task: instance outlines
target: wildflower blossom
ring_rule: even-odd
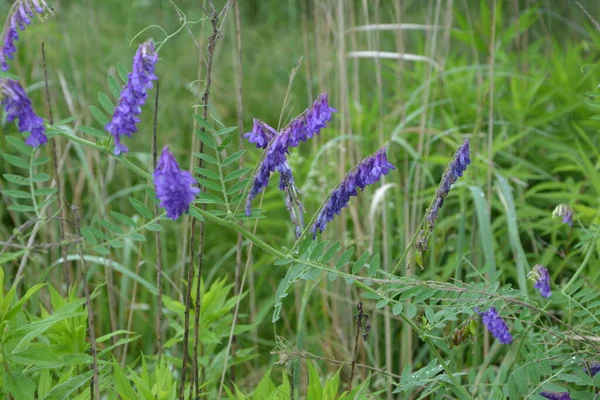
[[[453,158],[447,167],[435,195],[434,199],[427,212],[426,217],[426,226],[420,232],[416,243],[417,249],[421,252],[427,251],[427,244],[429,235],[434,228],[438,216],[439,210],[442,206],[445,198],[449,192],[452,186],[458,178],[462,176],[467,167],[470,163],[470,151],[468,139],[463,142],[463,144],[457,150]]]
[[[255,143],[258,149],[259,148],[265,149],[268,145],[268,143],[274,139],[277,134],[276,130],[267,124],[255,118],[253,120],[253,128],[251,132],[244,134],[244,137],[248,139],[250,143]]]
[[[562,392],[547,392],[545,391],[540,393],[540,396],[544,397],[550,400],[572,400],[568,391]]]
[[[347,206],[351,197],[357,195],[357,188],[363,190],[367,185],[375,183],[384,175],[388,174],[390,170],[395,169],[393,165],[387,161],[385,149],[381,149],[374,154],[366,158],[344,177],[342,181],[333,191],[319,214],[315,223],[312,228],[313,238],[315,238],[318,232],[323,232],[328,224],[335,216],[340,214],[342,209]]]
[[[168,146],[164,146],[158,164],[153,176],[156,189],[156,194],[160,202],[159,206],[166,209],[167,215],[170,219],[175,220],[182,214],[188,210],[195,196],[201,190],[193,185],[197,183],[188,171],[181,171],[179,166],[172,153],[168,150]]]
[[[565,204],[561,204],[557,206],[553,212],[553,218],[558,217],[562,217],[562,222],[569,225],[570,226],[572,226],[573,220],[573,211],[571,207]]]
[[[529,274],[529,278],[535,281],[534,288],[538,289],[542,297],[548,298],[551,296],[550,279],[549,273],[547,268],[541,264],[537,264],[534,268]]]
[[[282,165],[286,163],[289,147],[297,147],[300,141],[305,141],[313,137],[321,131],[331,119],[335,109],[329,106],[327,93],[322,93],[307,110],[293,120],[278,134],[273,128],[255,118],[252,131],[244,135],[251,143],[255,143],[258,148],[264,148],[266,153],[255,177],[246,201],[246,213],[250,216],[251,204],[252,200],[267,187],[271,174],[277,170],[282,170]],[[280,190],[285,190],[286,180],[280,180]]]
[[[132,71],[128,76],[128,81],[122,90],[120,95],[119,104],[115,109],[111,122],[105,127],[108,132],[112,134],[115,140],[115,147],[114,151],[115,155],[128,151],[127,147],[121,143],[121,136],[124,135],[131,137],[133,133],[137,132],[137,124],[141,120],[137,117],[141,112],[141,108],[145,103],[147,96],[147,90],[153,88],[152,81],[159,79],[154,74],[156,64],[158,60],[158,55],[155,50],[153,42],[149,40],[140,45],[133,59]]]
[[[17,49],[15,43],[19,38],[17,27],[23,31],[31,22],[36,13],[41,14],[52,11],[48,6],[44,0],[17,0],[13,5],[9,13],[8,19],[0,38],[2,44],[2,48],[0,52],[0,64],[3,71],[9,70],[8,60],[12,60]]]
[[[25,143],[33,147],[37,147],[47,142],[47,138],[45,134],[45,129],[42,118],[35,114],[32,108],[31,102],[22,86],[16,80],[6,79],[0,79],[0,93],[2,98],[1,103],[5,108],[7,115],[7,121],[11,122],[18,119],[18,130],[21,132],[29,132],[30,134]]]
[[[589,372],[590,376],[594,377],[599,371],[600,373],[600,364],[598,363],[593,363],[595,364],[591,364],[589,368]]]
[[[476,310],[482,317],[482,321],[485,325],[489,332],[503,344],[509,344],[513,342],[513,338],[509,331],[508,327],[504,320],[499,316],[495,308],[491,307],[488,311],[484,312],[480,312]]]

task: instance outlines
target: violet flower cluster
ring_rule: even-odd
[[[18,131],[22,133],[29,132],[30,134],[25,141],[26,144],[35,148],[48,142],[45,133],[44,120],[33,111],[31,101],[18,81],[9,79],[0,79],[0,92],[2,99],[0,102],[4,107],[7,114],[7,121],[11,122],[17,120]]]
[[[435,226],[439,211],[443,204],[445,198],[450,191],[451,187],[463,174],[470,162],[470,151],[468,138],[463,143],[457,150],[454,156],[445,171],[432,203],[429,208],[426,215],[426,227],[420,231],[416,244],[417,249],[421,252],[426,251],[429,235]]]
[[[287,156],[290,147],[297,147],[301,141],[306,141],[321,131],[331,119],[335,109],[329,106],[327,93],[322,93],[307,110],[293,120],[278,134],[273,128],[255,118],[252,131],[244,135],[251,143],[255,143],[257,147],[265,149],[266,153],[255,177],[246,201],[246,214],[250,215],[252,200],[267,187],[271,174],[287,162]],[[285,179],[280,184],[280,190],[284,190],[286,186]]]
[[[482,312],[477,311],[481,316],[483,322],[488,330],[500,343],[505,344],[509,344],[513,342],[513,338],[505,321],[499,315],[494,307],[491,307],[488,311]]]
[[[547,268],[540,264],[536,264],[533,270],[529,273],[529,278],[535,281],[534,288],[538,289],[542,297],[547,298],[551,297],[550,276]]]
[[[544,397],[550,400],[571,400],[571,397],[568,391],[562,392],[549,392],[545,391],[540,393],[540,396]]]
[[[267,124],[263,122],[258,119],[254,118],[253,121],[253,128],[251,132],[244,134],[244,137],[247,138],[250,143],[256,144],[256,147],[259,148],[266,149],[268,145],[278,134],[276,130]]]
[[[8,21],[0,37],[2,44],[2,48],[0,52],[0,64],[3,71],[9,70],[8,60],[13,60],[16,49],[17,51],[15,42],[19,40],[18,28],[22,31],[31,23],[31,19],[37,14],[43,14],[48,11],[52,11],[48,6],[44,0],[17,0],[13,5],[9,13]]]
[[[573,222],[573,209],[569,206],[565,204],[561,204],[557,206],[553,212],[553,218],[556,217],[562,217],[562,222],[569,225],[570,226],[572,226]]]
[[[194,199],[196,194],[200,192],[199,188],[192,186],[197,182],[188,171],[182,171],[179,166],[173,154],[169,151],[168,146],[164,146],[157,167],[153,175],[155,184],[157,197],[160,201],[159,206],[166,209],[168,218],[175,220],[182,214],[188,211],[190,206]]]
[[[351,197],[357,195],[357,188],[363,190],[368,185],[376,183],[384,175],[386,175],[395,168],[387,159],[385,149],[381,149],[374,154],[361,161],[354,169],[347,174],[339,185],[333,190],[318,216],[316,221],[312,228],[313,238],[316,238],[317,232],[323,232],[328,224],[335,216],[340,214],[342,209],[347,206]]]
[[[141,112],[141,108],[145,103],[147,96],[147,90],[153,87],[152,81],[159,79],[154,74],[156,64],[158,60],[158,53],[156,53],[152,40],[148,40],[139,46],[133,60],[132,72],[128,76],[128,81],[121,91],[119,100],[119,104],[115,109],[111,122],[104,127],[115,138],[115,145],[114,154],[118,155],[129,150],[127,147],[121,143],[121,137],[125,135],[131,138],[133,133],[137,132],[137,124],[141,120],[137,117]]]
[[[598,363],[593,363],[595,364],[591,364],[589,368],[589,372],[590,376],[594,377],[599,371],[600,373],[600,364]]]

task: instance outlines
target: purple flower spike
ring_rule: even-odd
[[[540,393],[540,396],[544,397],[550,400],[572,400],[568,391],[564,392],[547,392],[545,391]]]
[[[550,278],[548,270],[546,267],[540,264],[536,264],[533,270],[529,273],[529,278],[535,281],[534,288],[538,289],[542,297],[548,298],[551,297]]]
[[[168,218],[175,220],[182,214],[188,211],[190,206],[196,194],[200,192],[199,188],[192,186],[197,183],[196,181],[188,171],[181,171],[179,166],[172,153],[168,150],[168,146],[164,146],[156,169],[153,176],[156,189],[157,198],[160,200],[159,206],[166,209]]]
[[[509,331],[508,327],[504,320],[499,316],[495,308],[491,307],[488,311],[484,312],[477,312],[482,316],[482,320],[489,332],[503,344],[509,344],[513,342],[513,338]]]
[[[52,11],[45,2],[44,0],[17,0],[13,5],[9,13],[7,23],[4,28],[0,37],[2,44],[2,48],[0,51],[0,64],[3,71],[9,70],[8,60],[13,60],[16,49],[15,43],[19,38],[17,28],[21,30],[25,30],[26,26],[30,24],[36,13],[41,14]]]
[[[158,60],[158,55],[155,50],[153,42],[149,40],[140,45],[133,59],[133,64],[132,71],[128,76],[128,82],[123,88],[120,95],[119,104],[115,109],[113,117],[110,123],[106,125],[105,129],[112,134],[115,140],[115,147],[114,151],[115,156],[128,151],[127,147],[121,143],[121,136],[125,135],[131,138],[133,133],[137,132],[137,124],[141,120],[137,117],[141,112],[141,108],[145,103],[147,96],[147,90],[153,87],[152,81],[159,79],[154,74],[156,64]]]
[[[0,96],[3,98],[0,102],[5,108],[7,115],[7,121],[11,122],[18,119],[18,128],[19,132],[29,132],[30,134],[25,143],[35,148],[48,142],[45,133],[44,120],[35,113],[32,108],[31,102],[25,91],[16,80],[6,79],[0,79]]]
[[[313,238],[316,238],[317,232],[323,232],[328,224],[335,216],[340,214],[342,209],[347,206],[351,197],[357,195],[357,188],[363,190],[368,185],[376,183],[383,175],[387,175],[390,171],[395,168],[386,158],[385,149],[382,149],[365,159],[346,175],[342,181],[333,191],[319,214],[315,223],[312,228]]]
[[[268,145],[278,134],[274,128],[263,122],[255,118],[253,120],[253,128],[251,132],[244,134],[244,137],[248,139],[250,143],[255,143],[258,149],[259,148],[265,149]]]
[[[470,163],[470,151],[468,138],[463,143],[457,150],[453,158],[447,167],[444,173],[441,181],[434,198],[426,214],[426,227],[422,229],[416,242],[416,246],[419,251],[423,252],[427,250],[427,244],[429,235],[434,228],[440,209],[443,205],[444,199],[450,191],[452,185],[456,182],[459,177],[462,177],[465,170]]]
[[[265,150],[266,154],[254,178],[254,180],[246,201],[246,214],[250,216],[251,203],[254,198],[265,188],[267,187],[271,173],[272,173],[287,162],[286,153],[287,155],[287,136],[285,132],[278,135]]]

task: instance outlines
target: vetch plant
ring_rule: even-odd
[[[596,139],[563,112],[578,105],[558,106],[562,91],[545,82],[562,63],[551,63],[540,80],[536,63],[527,64],[527,80],[517,72],[502,75],[489,68],[489,85],[479,67],[457,69],[451,56],[439,70],[428,72],[426,85],[410,87],[414,97],[400,107],[386,94],[411,82],[377,69],[376,88],[361,91],[363,66],[356,62],[355,89],[316,78],[329,72],[305,66],[309,107],[293,119],[286,116],[293,110],[286,93],[278,126],[274,127],[254,117],[250,133],[244,129],[240,22],[244,8],[230,0],[219,10],[208,0],[201,20],[189,22],[183,9],[170,2],[181,21],[173,34],[154,24],[133,36],[131,43],[149,29],[165,37],[140,43],[129,71],[119,63],[104,83],[111,93],[98,92],[100,107],[88,106],[93,121],[78,109],[86,94],[64,68],[66,58],[84,82],[94,82],[94,68],[78,69],[78,57],[64,58],[63,48],[50,51],[45,113],[30,100],[21,83],[41,76],[35,68],[21,68],[16,75],[0,73],[0,96],[5,115],[26,136],[3,134],[0,218],[0,278],[15,277],[0,292],[0,395],[16,399],[107,398],[148,399],[245,397],[284,398],[360,398],[368,396],[473,400],[535,398],[592,400],[599,392],[598,371],[600,304],[597,299],[596,274],[600,229],[595,223],[599,157],[592,149]],[[17,0],[11,8],[3,35],[2,68],[15,55],[17,32],[51,9],[41,0]],[[212,83],[228,73],[215,46],[229,34],[227,20],[233,14],[237,39],[222,41],[238,45],[237,125],[228,127],[232,113],[227,82]],[[198,71],[178,70],[189,63],[184,51],[163,62],[169,73],[160,74],[161,111],[158,87],[152,113],[148,93],[158,79],[159,50],[176,34],[188,31]],[[490,103],[487,139],[481,132],[480,104],[458,104],[472,94],[464,87],[474,82],[492,96],[506,78],[510,84],[497,101],[511,100],[497,107]],[[467,44],[500,53],[522,31],[511,26]],[[550,134],[561,137],[557,126],[572,126],[584,146],[577,149],[546,142]],[[458,38],[470,31],[459,17],[445,27],[437,24],[420,28]],[[301,175],[318,169],[320,185],[332,191],[309,190],[301,202]],[[338,26],[346,34],[344,22],[369,18],[375,3],[365,4],[363,14],[348,19],[346,2],[340,2]],[[502,4],[490,13],[482,1],[482,26],[501,27]],[[560,229],[548,219],[548,210],[562,202],[553,213],[570,227],[576,217],[578,229]],[[516,15],[523,31],[536,21],[537,9]],[[279,173],[278,189],[285,196],[263,196],[274,173]],[[315,25],[315,37],[326,50],[328,33],[317,31],[330,22],[329,17]],[[192,26],[203,19],[212,32],[206,40]],[[275,110],[278,91],[256,97]],[[141,151],[129,154],[126,140],[135,136]],[[420,264],[426,251],[430,269],[414,270],[414,256]],[[248,147],[260,160],[251,166],[243,156]],[[315,87],[332,89],[332,108],[327,92],[313,97]],[[414,103],[422,94],[447,101]],[[447,166],[440,181],[429,165]],[[527,153],[545,145],[547,159]],[[302,163],[289,162],[292,152],[302,153]],[[319,67],[328,64],[325,50],[319,53]],[[53,115],[76,114],[54,124]],[[306,30],[306,46],[310,52],[313,36]],[[456,182],[470,190],[451,192]],[[428,249],[434,229],[440,239]],[[295,230],[287,230],[286,209]],[[414,119],[421,112],[423,117],[417,131]],[[49,94],[60,89],[66,100]],[[362,43],[352,36],[345,46]],[[172,90],[190,86],[191,94]],[[245,71],[252,84],[256,71]],[[466,118],[467,124],[445,127]],[[384,27],[387,15],[376,15]],[[509,59],[503,54],[491,64]],[[77,273],[77,286],[68,276]],[[348,35],[363,31],[349,27]],[[255,388],[254,375],[263,377]],[[518,46],[528,46],[522,35]]]
[[[156,189],[156,194],[160,202],[159,206],[166,209],[168,218],[175,220],[181,215],[189,210],[190,205],[193,201],[196,194],[200,192],[199,188],[191,186],[198,183],[187,170],[182,172],[172,153],[169,151],[168,146],[164,146],[158,164],[153,176]]]
[[[35,148],[43,144],[47,143],[47,138],[45,133],[44,120],[33,111],[31,101],[18,81],[10,79],[0,79],[0,91],[1,103],[4,107],[7,114],[7,121],[11,122],[17,119],[19,132],[23,133],[30,132],[25,143]]]
[[[0,52],[0,64],[3,71],[9,70],[8,60],[13,60],[16,49],[16,43],[19,39],[19,35],[18,30],[24,31],[27,25],[31,24],[33,18],[38,14],[43,16],[47,13],[52,11],[44,0],[16,0],[9,11],[8,18],[0,37],[2,44],[2,48]]]
[[[152,40],[148,40],[139,46],[133,60],[132,71],[128,76],[128,80],[126,84],[123,88],[119,100],[119,104],[115,109],[111,122],[104,127],[113,137],[115,141],[114,154],[118,155],[122,153],[128,152],[128,147],[121,143],[121,137],[124,135],[131,138],[133,133],[137,132],[137,125],[140,121],[138,115],[141,114],[141,107],[145,104],[147,96],[147,91],[153,87],[152,81],[159,79],[154,74],[156,64],[158,60],[158,55],[154,48],[154,44]]]

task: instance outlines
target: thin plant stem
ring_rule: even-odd
[[[235,20],[236,44],[236,70],[237,80],[236,107],[238,130],[238,148],[241,150],[243,146],[242,134],[243,130],[243,75],[242,52],[241,17],[239,4],[239,0],[235,0],[233,4]],[[236,296],[240,294],[244,284],[248,268],[245,269],[241,285],[240,284],[240,273],[242,264],[243,236],[238,232],[236,247],[236,257],[234,287],[234,295]],[[237,318],[239,305],[239,299],[235,311],[230,335],[231,349],[231,357],[235,358],[237,347],[237,336],[233,334],[234,328],[237,322]],[[235,381],[236,373],[236,367],[232,366],[230,372],[232,381]],[[239,160],[238,166],[241,170],[244,165],[244,156],[242,155]],[[225,368],[224,369],[219,390],[219,399],[224,379]]]
[[[63,279],[66,284],[67,291],[73,281],[72,274],[69,261],[67,260],[68,246],[64,244],[67,227],[66,221],[67,217],[67,212],[62,203],[63,195],[61,191],[62,189],[58,165],[58,153],[57,138],[52,138],[51,143],[51,150],[53,165],[53,169],[56,182],[58,207],[61,213],[61,219],[59,224],[61,244],[61,254],[63,261]],[[45,88],[46,102],[48,117],[48,121],[50,125],[54,125],[51,103],[49,85],[47,66],[45,51],[45,43],[42,43],[41,49]]]
[[[190,396],[195,392],[195,398],[200,397],[200,388],[198,364],[198,352],[200,323],[201,301],[201,286],[203,259],[204,233],[205,222],[200,220],[197,255],[198,259],[197,280],[196,284],[195,317],[193,374],[193,382],[192,387],[196,389],[190,391]],[[207,67],[204,91],[202,96],[203,116],[204,120],[208,120],[208,112],[212,79],[212,72],[214,53],[217,41],[220,33],[219,24],[220,18],[225,16],[217,12],[212,1],[208,0],[209,16],[212,27],[212,33],[208,39]],[[196,220],[194,219],[191,224],[190,233],[190,272],[193,265],[195,247],[195,228]],[[187,330],[189,336],[189,310],[191,298],[186,299]],[[204,144],[201,140],[199,152],[203,154],[204,148]],[[198,167],[203,168],[203,160],[198,157]],[[180,387],[180,399],[183,395],[183,384]],[[185,376],[182,372],[182,383],[185,382]],[[222,10],[228,10],[228,4],[226,4]],[[200,208],[204,211],[206,205],[202,204]],[[200,131],[206,131],[203,126]],[[187,348],[185,340],[183,345]],[[202,186],[200,190],[206,190]],[[191,286],[191,281],[187,283]],[[187,357],[186,352],[183,357]],[[184,337],[187,336],[184,331]]]
[[[88,334],[92,359],[93,378],[90,384],[90,395],[92,400],[100,400],[100,394],[99,379],[97,355],[97,349],[95,335],[94,320],[92,308],[91,296],[89,284],[86,275],[87,270],[81,242],[79,242],[77,246],[78,253],[81,265],[81,278],[84,289],[88,321]],[[75,217],[75,227],[78,237],[82,238],[80,226],[80,218],[78,214],[78,209],[75,205],[71,207]]]
[[[352,390],[354,376],[357,358],[358,358],[358,349],[359,343],[360,333],[362,329],[363,307],[362,303],[360,301],[357,305],[358,313],[356,316],[357,321],[355,338],[354,343],[354,347],[351,365],[351,372],[348,381],[348,390]]]
[[[156,231],[155,235],[156,247],[156,263],[157,273],[156,277],[157,283],[157,307],[156,326],[157,354],[159,362],[162,356],[163,350],[163,340],[162,336],[163,316],[162,310],[163,304],[162,261],[162,244],[160,231]],[[155,106],[153,124],[153,139],[152,143],[153,169],[156,170],[157,164],[157,124],[159,101],[159,83],[157,80],[156,87]],[[154,219],[157,219],[159,212],[158,206],[155,204],[153,211]]]

